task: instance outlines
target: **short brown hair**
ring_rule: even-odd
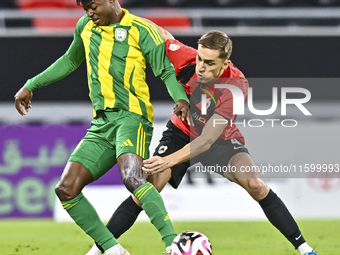
[[[198,45],[199,44],[206,48],[215,50],[219,50],[220,52],[219,58],[225,60],[230,58],[232,51],[232,42],[230,38],[224,33],[219,31],[210,31],[202,36],[198,41]]]

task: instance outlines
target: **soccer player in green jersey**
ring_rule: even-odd
[[[105,254],[112,255],[124,255],[128,253],[117,241],[101,221],[94,208],[82,193],[82,189],[88,184],[102,176],[117,163],[125,186],[140,202],[151,221],[161,234],[166,246],[169,246],[176,235],[161,197],[153,185],[146,181],[145,175],[142,171],[143,160],[149,157],[149,147],[152,134],[153,108],[150,102],[149,88],[145,81],[145,74],[146,62],[149,63],[155,75],[160,77],[166,85],[170,94],[176,103],[174,110],[179,116],[190,121],[190,112],[188,106],[188,99],[184,88],[176,80],[175,71],[166,54],[162,37],[154,26],[122,9],[117,0],[77,0],[78,5],[82,5],[86,13],[77,23],[72,44],[66,53],[43,72],[28,81],[15,95],[15,107],[21,115],[26,115],[30,107],[33,91],[63,78],[78,68],[84,59],[86,59],[89,94],[93,107],[94,118],[86,134],[70,157],[55,191],[63,206],[75,222],[105,250]]]

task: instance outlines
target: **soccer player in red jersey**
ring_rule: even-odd
[[[166,42],[166,51],[169,58],[175,68],[178,81],[186,88],[187,93],[190,97],[190,106],[194,127],[189,126],[186,121],[175,116],[169,121],[153,157],[144,161],[143,169],[148,175],[148,179],[160,192],[168,181],[175,189],[179,185],[188,167],[197,162],[201,162],[203,166],[220,165],[237,170],[217,173],[240,185],[259,203],[268,219],[292,244],[303,255],[318,255],[315,251],[307,244],[298,226],[285,205],[281,200],[263,181],[257,172],[245,173],[240,171],[241,167],[252,167],[256,166],[245,145],[244,137],[233,122],[236,117],[233,113],[233,98],[231,92],[224,88],[216,88],[214,84],[232,84],[242,91],[242,97],[245,102],[247,95],[248,83],[241,71],[233,65],[229,59],[232,51],[232,43],[229,37],[224,33],[217,31],[208,32],[199,39],[197,50],[176,40],[164,29],[157,27]],[[120,205],[110,220],[107,226],[112,233],[117,238],[129,228],[142,210],[137,200],[131,196]],[[205,115],[203,114],[202,101],[202,93],[209,100]],[[170,246],[166,253],[171,254]]]

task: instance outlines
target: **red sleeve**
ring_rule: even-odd
[[[176,71],[176,75],[186,66],[190,63],[192,63],[196,61],[197,50],[178,41],[179,40],[172,39],[168,39],[165,44],[165,46],[166,52],[170,60],[174,66]]]

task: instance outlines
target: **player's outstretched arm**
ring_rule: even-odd
[[[204,127],[200,136],[185,146],[181,149],[165,157],[155,156],[143,161],[144,165],[142,169],[148,174],[156,174],[164,171],[168,168],[170,168],[173,166],[189,160],[195,157],[208,150],[215,141],[219,138],[223,131],[228,125],[228,123],[225,118],[224,118],[218,114],[214,114],[208,121]]]
[[[29,104],[31,104],[31,100],[33,96],[33,93],[30,91],[24,86],[15,94],[14,99],[15,97],[15,106],[17,110],[22,116],[26,114],[32,106]]]

